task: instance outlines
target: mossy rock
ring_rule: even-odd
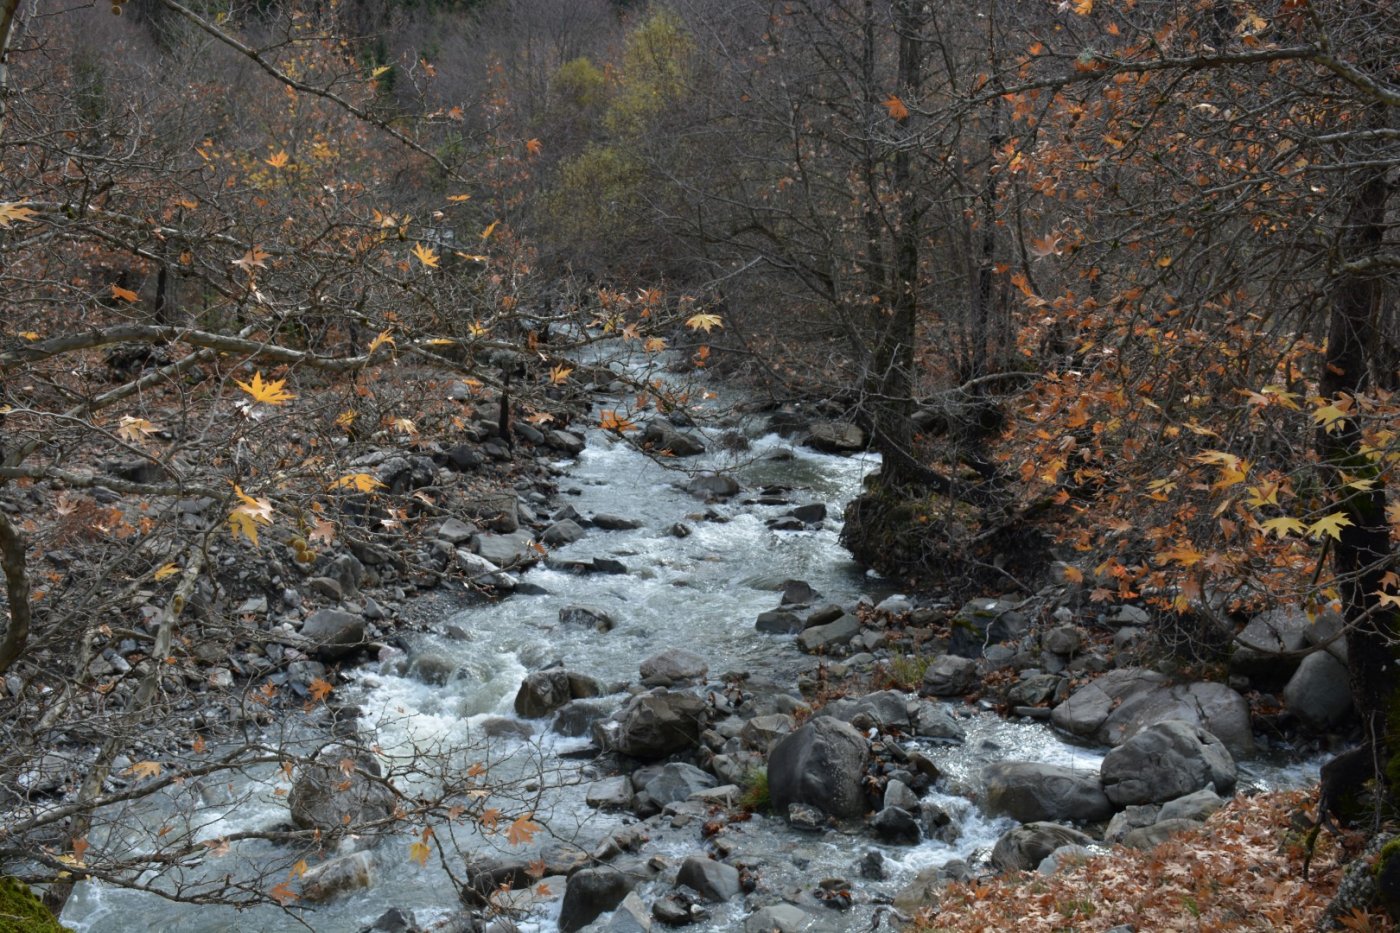
[[[74,933],[71,929],[60,924],[27,885],[11,877],[2,877],[0,881],[0,933]]]

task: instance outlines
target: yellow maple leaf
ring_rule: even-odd
[[[173,563],[167,563],[155,571],[153,575],[154,579],[159,581],[175,575],[179,573],[181,568],[177,565]]]
[[[1330,536],[1335,540],[1340,540],[1342,528],[1354,524],[1345,513],[1338,512],[1327,515],[1307,527],[1307,534],[1312,537]]]
[[[1350,400],[1346,399],[1334,404],[1324,404],[1313,412],[1313,421],[1324,429],[1328,434],[1341,430],[1349,416]]]
[[[386,65],[381,65],[373,70],[370,75],[370,79],[375,79],[390,71],[392,66]]]
[[[666,339],[659,337],[649,337],[643,344],[644,350],[650,353],[662,352],[667,346]]]
[[[698,313],[689,318],[685,323],[687,327],[693,330],[704,330],[707,334],[715,327],[723,327],[722,319],[717,315],[712,313]]]
[[[507,841],[512,846],[529,843],[536,832],[543,828],[532,820],[533,813],[526,813],[512,821],[506,832]]]
[[[431,854],[431,848],[427,843],[419,841],[415,841],[410,844],[409,851],[410,860],[422,866],[426,866],[428,860]]]
[[[447,201],[454,203],[461,203],[470,200],[472,196],[469,194],[458,194],[456,195],[451,195],[447,197]]]
[[[1280,539],[1290,535],[1295,535],[1305,533],[1307,527],[1303,522],[1295,518],[1285,516],[1275,518],[1262,522],[1260,526],[1266,534],[1271,533]]]
[[[561,384],[567,380],[573,369],[563,364],[560,364],[551,369],[549,378],[552,384],[557,385]]]
[[[236,539],[241,535],[246,538],[256,547],[259,543],[257,529],[259,525],[271,524],[273,511],[271,500],[248,496],[235,484],[234,491],[241,503],[229,513],[228,520],[232,536]]]
[[[8,228],[12,222],[23,222],[32,220],[38,214],[35,210],[27,206],[27,202],[0,202],[0,227]]]
[[[361,492],[368,493],[385,486],[380,480],[368,473],[353,473],[338,478],[329,485],[329,489],[353,488]]]
[[[599,424],[602,429],[620,434],[636,429],[636,425],[623,415],[614,410],[603,410],[600,414]]]
[[[495,230],[500,222],[499,220],[495,220],[487,226],[481,234],[480,237],[483,241],[489,238]]]
[[[439,256],[431,247],[427,247],[420,243],[415,243],[412,251],[415,257],[425,266],[429,268],[436,268],[439,264]]]
[[[313,701],[320,702],[325,700],[333,691],[333,686],[325,680],[319,677],[315,677],[308,685],[308,692]]]
[[[257,402],[272,405],[281,405],[297,397],[285,390],[285,379],[264,382],[260,372],[255,372],[252,380],[248,383],[235,380],[237,386],[250,395]]]
[[[280,150],[270,157],[263,160],[266,164],[276,169],[280,169],[286,167],[289,162],[289,154],[284,150]]]

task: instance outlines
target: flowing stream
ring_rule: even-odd
[[[539,566],[523,578],[539,590],[461,611],[416,639],[407,655],[369,663],[356,674],[354,697],[385,751],[470,745],[461,766],[478,754],[489,761],[492,776],[526,786],[549,841],[576,840],[587,848],[634,817],[591,810],[583,800],[592,765],[567,756],[586,742],[553,734],[544,720],[530,723],[533,735],[496,738],[481,746],[482,727],[491,717],[513,716],[512,702],[523,675],[557,661],[607,683],[636,682],[639,662],[662,649],[682,646],[707,658],[712,679],[727,671],[746,671],[787,683],[812,661],[797,651],[792,639],[755,632],[755,616],[777,605],[783,580],[805,579],[828,601],[846,604],[889,591],[854,565],[837,541],[840,511],[878,461],[869,457],[842,458],[789,447],[782,438],[753,429],[743,455],[708,454],[685,467],[733,468],[745,491],[727,502],[707,505],[684,491],[685,475],[660,467],[625,444],[595,430],[587,449],[560,479],[561,499],[587,518],[604,512],[640,521],[634,530],[591,530],[583,539],[553,552],[560,559],[614,558],[629,567],[626,575],[576,575]],[[961,830],[951,842],[931,840],[909,847],[879,846],[866,836],[797,834],[778,819],[760,817],[726,831],[737,850],[762,864],[762,906],[828,877],[848,879],[857,897],[850,912],[823,911],[823,919],[839,930],[868,929],[875,900],[892,895],[921,869],[987,850],[1011,822],[987,817],[961,797],[937,791],[933,798],[955,816]],[[460,912],[456,892],[435,861],[421,866],[408,859],[412,833],[378,846],[375,884],[302,912],[306,926],[321,933],[354,933],[392,907],[413,912],[420,924]],[[79,887],[62,919],[82,933],[113,933],[135,929],[200,933],[294,929],[286,915],[270,909],[245,912],[185,905],[89,883]],[[1042,724],[1009,721],[959,705],[954,708],[969,736],[961,746],[922,746],[948,777],[944,789],[972,783],[982,764],[1007,757],[1097,767],[1103,751],[1068,745]],[[200,829],[207,839],[241,828],[273,826],[287,819],[280,775],[271,774],[252,799]],[[785,486],[792,504],[826,503],[829,517],[816,531],[779,532],[764,524],[793,506],[758,502],[758,489]],[[678,859],[704,851],[698,824],[654,827],[645,852]],[[520,929],[554,930],[563,884],[548,897],[517,896],[527,908]],[[559,609],[576,604],[602,609],[617,622],[610,633],[559,624]],[[1245,784],[1292,784],[1311,779],[1308,770],[1257,765],[1243,775]],[[738,930],[747,911],[737,898],[693,930]],[[857,864],[868,849],[882,850],[887,879],[860,881]],[[455,840],[466,849],[503,843],[469,834]],[[666,888],[658,881],[641,891],[648,902]],[[685,538],[672,533],[677,522],[692,530]]]

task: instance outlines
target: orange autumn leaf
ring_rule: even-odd
[[[910,115],[910,111],[901,99],[896,95],[891,94],[882,104],[886,109],[891,119],[898,120],[906,120]]]

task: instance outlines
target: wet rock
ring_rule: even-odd
[[[625,774],[594,782],[586,787],[585,800],[589,807],[609,811],[631,810],[635,799],[631,779]]]
[[[642,684],[650,686],[667,686],[702,681],[708,673],[708,666],[704,658],[688,650],[679,648],[669,648],[643,661],[639,668]]]
[[[719,904],[741,894],[740,875],[738,869],[730,865],[700,856],[692,856],[685,859],[678,873],[677,883],[691,888],[707,901]]]
[[[301,878],[301,899],[311,903],[322,903],[340,894],[367,888],[373,885],[375,864],[373,857],[369,852],[361,851],[344,856],[333,858],[309,868]]]
[[[644,815],[661,811],[667,804],[688,800],[696,793],[716,786],[718,782],[714,776],[692,765],[681,762],[671,762],[661,766],[639,770],[632,775],[634,784],[638,787],[637,800],[638,812]]]
[[[484,719],[479,723],[478,728],[484,736],[495,738],[509,737],[528,740],[534,736],[534,729],[527,723],[513,718],[502,716],[492,716]]]
[[[527,531],[522,530],[506,534],[479,534],[473,541],[472,549],[476,554],[502,569],[527,566],[538,561],[540,556],[533,546],[533,536]]]
[[[703,699],[691,693],[658,690],[632,698],[618,715],[617,727],[611,738],[612,747],[623,754],[645,760],[654,760],[696,745],[707,718],[708,706]]]
[[[952,715],[945,705],[918,698],[910,698],[912,728],[916,736],[923,738],[937,739],[947,742],[962,742],[966,736],[965,731]]]
[[[651,918],[642,899],[634,891],[628,893],[621,903],[616,909],[604,928],[607,933],[648,933],[652,928]]]
[[[461,506],[462,512],[467,518],[479,525],[500,533],[512,533],[520,529],[519,521],[518,500],[514,493],[506,492],[484,495],[465,500]]]
[[[435,686],[441,686],[447,684],[458,666],[455,660],[445,655],[433,653],[426,653],[415,656],[411,661],[408,668],[408,676],[423,683]]]
[[[1079,769],[1035,762],[996,762],[984,768],[982,774],[985,807],[989,812],[1009,816],[1024,823],[1061,820],[1090,821],[1107,819],[1115,809],[1101,786],[1099,773],[1090,769]]]
[[[883,800],[884,808],[896,807],[915,813],[919,808],[919,796],[906,784],[900,780],[892,778],[886,784]]]
[[[327,834],[338,834],[363,823],[385,819],[393,814],[398,800],[392,790],[377,779],[381,774],[379,763],[369,755],[339,745],[327,747],[313,762],[298,769],[287,802],[292,823],[303,829],[315,829]]]
[[[786,580],[781,586],[782,596],[779,605],[810,605],[819,595],[809,583],[799,580]]]
[[[1219,739],[1194,724],[1178,721],[1167,721],[1146,728],[1106,755],[1100,769],[1104,792],[1116,806],[1165,802],[1212,785],[1218,793],[1229,794],[1237,781],[1234,760]]]
[[[590,522],[596,527],[605,530],[629,530],[642,527],[642,522],[624,517],[606,513],[596,513]]]
[[[1162,805],[1158,815],[1158,821],[1182,819],[1204,822],[1208,817],[1225,806],[1227,801],[1209,789],[1203,789],[1166,802]]]
[[[822,715],[810,721],[775,745],[769,756],[767,772],[771,799],[777,812],[786,812],[791,803],[800,803],[815,807],[825,814],[841,819],[856,819],[864,814],[865,804],[861,783],[870,754],[867,740],[850,725]]]
[[[1231,672],[1243,674],[1267,689],[1274,689],[1285,682],[1299,666],[1299,658],[1287,654],[1300,651],[1308,645],[1307,634],[1312,623],[1304,611],[1296,606],[1266,611],[1254,616],[1236,637],[1235,648],[1230,659]]]
[[[1235,757],[1253,752],[1254,745],[1247,702],[1239,693],[1222,684],[1205,682],[1174,685],[1167,684],[1164,676],[1155,672],[1128,668],[1109,672],[1074,693],[1052,712],[1052,721],[1057,728],[1110,745],[1119,745],[1148,725],[1168,720],[1180,720],[1197,724],[1220,739]]]
[[[479,533],[479,529],[473,525],[463,522],[456,518],[447,518],[438,528],[435,533],[436,538],[455,545],[467,542],[475,535]]]
[[[885,879],[887,875],[884,856],[878,849],[868,849],[861,858],[858,868],[860,876],[867,880],[880,881]]]
[[[600,609],[579,605],[570,605],[559,610],[559,622],[564,625],[586,627],[601,632],[606,632],[615,627],[615,622],[609,614]]]
[[[844,614],[833,622],[804,629],[798,636],[797,641],[800,648],[807,653],[818,653],[849,642],[861,631],[858,619],[854,615]]]
[[[1203,823],[1187,819],[1172,819],[1157,822],[1149,826],[1131,830],[1122,837],[1121,844],[1125,847],[1144,850],[1154,848],[1175,834],[1200,828]]]
[[[585,530],[577,523],[568,519],[554,523],[541,534],[541,542],[545,545],[551,547],[560,547],[582,539]]]
[[[682,891],[659,898],[653,905],[652,912],[655,919],[668,926],[678,927],[695,923],[708,918],[710,912],[694,901],[693,896]]]
[[[871,819],[871,828],[877,839],[888,844],[915,845],[920,841],[920,829],[918,821],[912,813],[898,806],[886,806]]]
[[[365,643],[366,623],[361,614],[326,608],[318,610],[308,617],[302,627],[300,634],[314,645],[314,654],[324,660],[335,660],[346,656]]]
[[[548,670],[532,672],[525,677],[514,700],[514,708],[517,715],[529,720],[540,718],[563,706],[573,698],[569,672],[561,668],[553,668]]]
[[[802,617],[793,611],[782,609],[764,611],[757,618],[755,625],[756,631],[768,634],[793,634],[802,631],[804,624]]]
[[[585,448],[585,443],[583,439],[574,433],[558,429],[544,431],[544,440],[546,444],[571,456],[577,456],[582,453]]]
[[[761,908],[746,918],[743,929],[744,933],[832,933],[838,928],[831,923],[795,905],[789,904],[777,904]]]
[[[1007,693],[1006,698],[1008,705],[1034,707],[1054,700],[1067,682],[1062,676],[1052,674],[1027,672]]]
[[[686,487],[686,491],[693,495],[703,499],[720,498],[726,498],[737,494],[741,488],[739,483],[733,477],[723,474],[704,474],[691,479]]]
[[[811,424],[804,444],[822,452],[833,453],[849,453],[863,450],[867,444],[863,429],[853,423],[833,421],[818,421]]]
[[[816,807],[799,803],[791,803],[787,809],[787,819],[790,827],[795,830],[807,832],[824,832],[827,826],[827,819],[824,813]]]
[[[557,710],[551,723],[551,728],[561,735],[572,737],[580,737],[588,735],[598,723],[605,719],[615,709],[615,704],[605,701],[583,700],[572,700]]]
[[[921,692],[934,696],[961,696],[970,692],[978,684],[978,672],[976,662],[968,658],[947,654],[932,661],[925,670]]]
[[[987,646],[1018,638],[1029,630],[1029,619],[1015,608],[1010,601],[978,597],[965,603],[954,616],[951,624],[952,632],[948,648],[949,653],[968,658],[980,658]]]
[[[994,866],[1003,871],[1033,870],[1047,857],[1062,846],[1073,845],[1092,846],[1093,840],[1083,832],[1054,823],[1046,822],[1032,822],[1008,831],[996,842],[990,859]]]
[[[561,933],[574,933],[591,923],[604,913],[614,910],[642,879],[639,875],[608,866],[592,868],[584,868],[574,872],[569,878],[561,904],[558,926]]]
[[[813,503],[794,508],[789,512],[790,516],[807,525],[817,524],[827,517],[827,506],[823,503]]]
[[[773,745],[791,732],[795,726],[795,718],[790,715],[778,713],[756,716],[746,721],[740,730],[739,738],[747,746],[767,755]]]
[[[1347,667],[1327,651],[1316,651],[1304,658],[1283,690],[1284,706],[1308,729],[1315,732],[1323,732],[1341,725],[1351,715],[1353,708]]]
[[[678,430],[666,420],[654,419],[648,423],[641,436],[641,442],[656,452],[668,452],[676,457],[694,456],[706,452],[704,443],[692,436]]]
[[[508,590],[514,589],[516,585],[515,579],[489,560],[466,549],[458,549],[455,553],[455,560],[458,568],[466,574],[468,583]]]

